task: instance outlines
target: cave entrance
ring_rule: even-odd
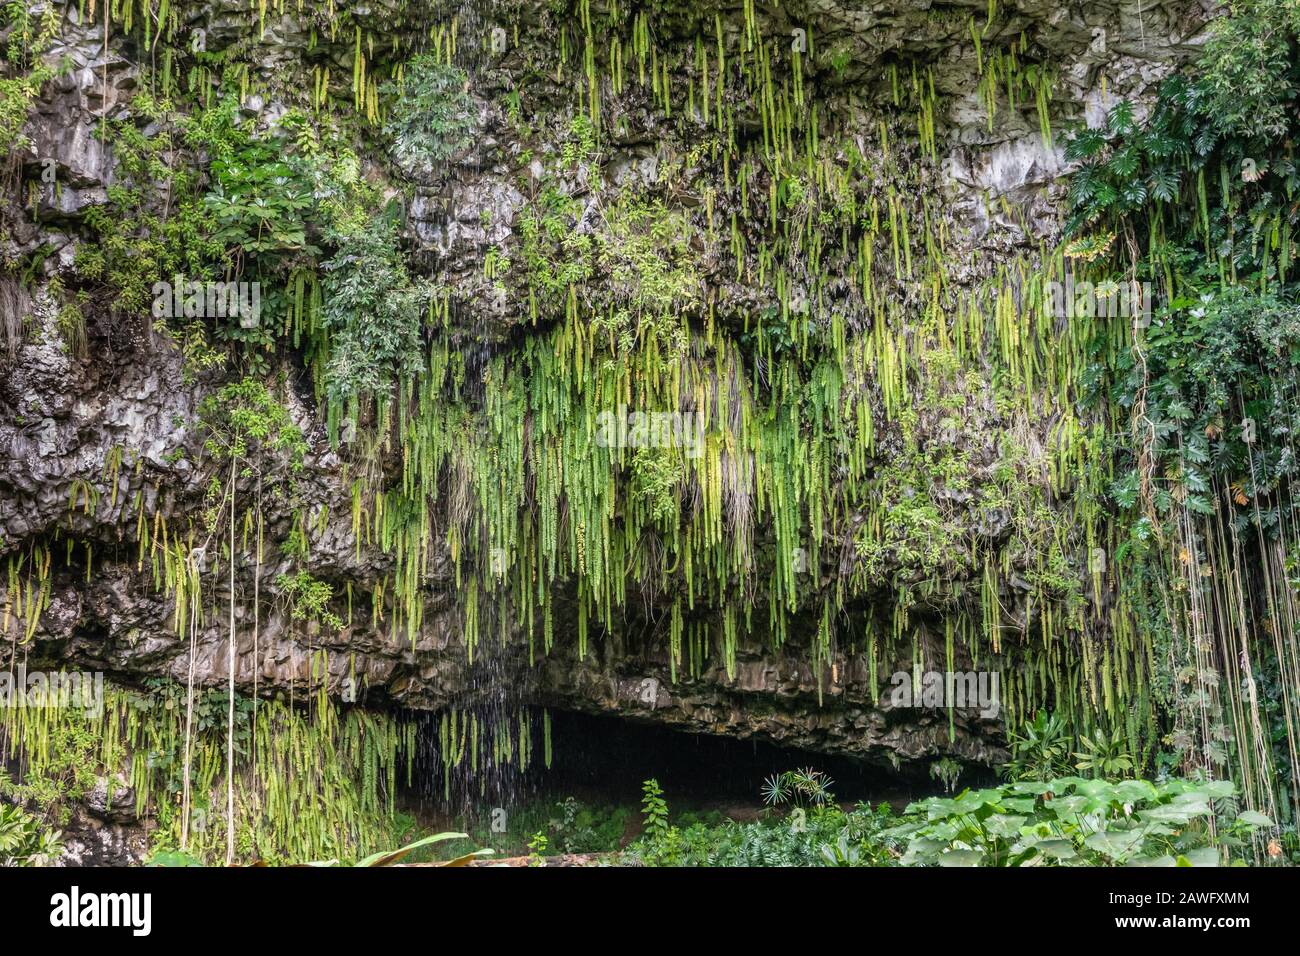
[[[766,778],[784,771],[812,768],[829,775],[835,800],[845,806],[864,801],[875,805],[886,801],[899,810],[912,800],[942,792],[942,785],[925,774],[924,766],[904,767],[901,773],[868,761],[793,748],[758,739],[743,739],[694,733],[617,717],[549,710],[551,762],[547,769],[535,743],[532,761],[525,771],[509,763],[491,770],[465,762],[448,778],[438,769],[442,763],[437,715],[420,714],[419,751],[414,762],[415,774],[407,797],[423,814],[480,816],[486,809],[552,802],[572,797],[586,804],[640,806],[643,781],[655,777],[671,807],[718,810],[742,820],[763,806],[762,786]]]
[[[854,803],[859,801],[904,803],[928,791],[907,777],[858,759],[787,747],[756,738],[744,739],[689,732],[607,716],[560,712],[553,717],[553,761],[540,783],[545,787],[578,795],[604,793],[613,801],[640,802],[642,782],[652,777],[658,781],[670,805],[761,807],[763,780],[784,771],[809,768],[826,773],[832,780],[831,790],[839,803]]]

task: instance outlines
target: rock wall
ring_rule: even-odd
[[[68,64],[32,101],[20,147],[7,158],[0,253],[14,268],[0,285],[0,561],[44,540],[57,552],[47,606],[29,640],[12,620],[0,661],[99,670],[128,685],[154,675],[185,679],[190,650],[172,626],[173,605],[136,554],[139,509],[171,520],[200,512],[211,476],[194,423],[197,406],[222,378],[190,374],[176,337],[154,331],[151,317],[92,306],[87,314],[85,351],[70,350],[60,332],[56,283],[73,284],[89,211],[103,205],[118,173],[115,149],[98,134],[104,121],[130,116],[150,58],[136,33],[78,18],[76,4],[58,10],[64,22],[45,60]],[[812,61],[808,99],[868,153],[890,93],[886,64],[931,67],[939,104],[934,161],[927,160],[915,133],[899,144],[909,201],[926,195],[950,229],[949,281],[971,285],[1017,254],[1031,255],[1060,236],[1064,164],[1059,132],[1075,121],[1095,122],[1119,97],[1146,101],[1159,80],[1192,54],[1213,4],[1178,1],[1069,4],[1025,0],[999,5],[998,37],[1015,37],[1058,71],[1050,109],[1057,140],[1047,147],[1032,103],[999,108],[991,125],[980,95],[972,22],[983,23],[985,5],[892,0],[846,5],[838,0],[804,0],[755,12],[764,36],[791,37],[811,25],[817,48],[837,55]],[[624,633],[603,635],[585,662],[573,652],[571,605],[560,598],[555,653],[530,667],[526,642],[514,639],[471,666],[461,636],[461,601],[447,544],[439,538],[425,581],[426,612],[415,642],[358,614],[340,633],[302,633],[279,603],[261,609],[256,640],[245,601],[237,622],[236,683],[245,693],[311,685],[310,650],[330,651],[332,693],[351,675],[363,679],[362,703],[431,709],[470,704],[507,686],[538,703],[890,762],[945,755],[987,765],[1002,756],[1001,722],[960,715],[951,741],[945,712],[894,709],[875,701],[864,661],[844,646],[821,675],[800,652],[818,625],[810,614],[784,653],[774,652],[761,631],[741,636],[734,677],[717,661],[674,683],[663,644],[647,638],[663,625],[655,611],[631,612]],[[573,118],[584,110],[571,80],[549,71],[558,30],[574,12],[541,2],[427,11],[381,2],[353,12],[371,33],[370,63],[400,62],[426,35],[437,14],[458,14],[463,44],[500,22],[510,28],[508,51],[464,54],[477,113],[472,143],[442,169],[404,185],[406,254],[419,271],[454,291],[452,330],[471,368],[484,356],[517,347],[530,322],[525,288],[485,276],[482,263],[492,250],[518,255],[517,221],[544,157],[563,150]],[[577,230],[592,230],[598,210],[632,188],[666,198],[704,231],[704,193],[725,194],[718,169],[692,153],[707,130],[664,122],[650,95],[638,88],[617,98],[597,164],[583,167],[558,187],[586,205]],[[267,12],[264,32],[244,3],[181,4],[180,35],[204,29],[208,50],[237,49],[251,68],[244,113],[264,125],[274,122],[328,64],[342,77],[352,69],[353,36],[329,37],[320,12]],[[349,495],[306,373],[285,355],[293,418],[310,442],[301,494],[329,517],[314,528],[309,568],[336,588],[368,593],[392,565],[377,547],[356,548],[348,515]],[[747,314],[772,304],[767,290],[747,284],[712,247],[691,249],[692,265],[716,306],[715,322],[739,330]],[[730,32],[744,28],[739,4],[657,6],[657,40],[686,42],[719,14]],[[206,686],[226,681],[227,626],[217,610],[197,636],[197,680]],[[966,406],[986,441],[969,446],[976,483],[992,465],[1000,419],[988,394],[970,394]],[[295,518],[286,501],[266,507],[268,539],[283,540]],[[812,593],[832,587],[845,566],[826,560],[807,585]],[[263,595],[290,563],[273,556],[260,569]],[[365,175],[391,180],[392,167],[376,147]],[[510,116],[508,93],[527,82],[523,119]],[[924,660],[942,661],[942,633],[926,633]],[[1012,615],[1032,613],[1012,588],[1002,596]],[[934,415],[917,426],[938,441],[946,426]],[[59,188],[45,189],[41,175],[53,160]],[[900,283],[891,293],[915,302],[921,291]],[[203,156],[188,153],[173,159],[202,169]],[[1049,422],[1027,424],[1043,444]],[[254,583],[245,573],[236,587],[246,599]],[[216,610],[227,596],[219,582],[210,598]],[[126,450],[130,466],[114,467],[115,449]],[[752,124],[741,135],[762,138]]]

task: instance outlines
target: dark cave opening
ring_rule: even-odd
[[[756,738],[744,739],[691,732],[614,717],[562,712],[554,716],[552,765],[542,785],[576,792],[603,791],[620,800],[640,801],[642,781],[654,776],[671,804],[675,800],[696,805],[718,803],[761,804],[764,779],[784,771],[810,768],[827,773],[833,782],[831,789],[839,802],[906,800],[932,791],[923,779],[851,757],[808,751]]]
[[[899,770],[867,760],[785,746],[757,738],[745,739],[696,733],[610,716],[551,710],[551,766],[546,767],[537,743],[527,770],[513,764],[471,767],[467,761],[444,778],[438,714],[419,714],[419,751],[407,796],[426,810],[457,813],[496,806],[514,806],[538,800],[556,800],[571,796],[592,804],[640,805],[644,780],[657,779],[670,805],[706,808],[761,807],[763,780],[782,771],[811,768],[828,774],[835,799],[843,805],[887,802],[900,810],[913,800],[942,793],[943,785],[928,775],[928,762],[901,765]],[[986,768],[965,767],[957,789],[991,782]]]

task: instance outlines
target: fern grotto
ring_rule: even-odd
[[[7,866],[929,867],[1283,867],[1300,861],[1300,88],[1300,2],[949,0],[463,0],[4,0],[0,13],[0,862]]]

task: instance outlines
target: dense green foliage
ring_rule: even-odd
[[[1004,674],[1002,714],[1012,745],[1006,786],[919,805],[887,827],[888,812],[837,808],[812,770],[773,778],[766,799],[801,820],[718,827],[673,822],[658,785],[648,785],[639,860],[652,863],[1117,862],[1255,854],[1292,835],[1300,803],[1297,452],[1300,321],[1294,280],[1299,19],[1294,4],[1244,0],[1216,24],[1200,61],[1167,81],[1145,119],[1131,103],[1112,104],[1103,128],[1075,132],[1066,246],[968,268],[936,197],[938,93],[925,64],[887,60],[861,90],[866,126],[822,108],[817,93],[844,75],[847,53],[770,38],[751,5],[664,30],[655,9],[593,9],[585,1],[554,7],[562,41],[496,104],[491,70],[468,71],[458,22],[420,23],[427,47],[376,61],[374,32],[361,11],[329,12],[329,41],[346,40],[351,81],[313,59],[312,85],[274,92],[293,105],[264,124],[241,107],[260,84],[243,48],[185,52],[175,15],[132,19],[132,4],[109,7],[106,22],[157,54],[127,114],[101,127],[119,163],[105,202],[86,211],[74,264],[50,284],[71,353],[86,353],[86,313],[145,316],[155,284],[178,277],[259,283],[262,318],[153,316],[207,387],[190,450],[209,487],[202,515],[169,518],[136,499],[126,521],[143,579],[173,602],[177,640],[192,642],[221,593],[231,632],[275,608],[302,634],[365,628],[417,645],[436,569],[450,568],[466,657],[481,660],[484,641],[526,641],[529,657],[590,657],[593,643],[636,635],[662,649],[673,683],[716,669],[733,680],[743,648],[760,645],[808,672],[819,698],[860,662],[877,698],[892,665],[937,656]],[[352,859],[389,841],[397,742],[408,730],[363,711],[238,702],[232,685],[222,703],[190,687],[165,710],[122,696],[99,725],[98,750],[78,728],[6,718],[2,740],[26,771],[6,792],[57,821],[94,778],[129,760],[138,798],[159,817],[158,849],[212,857],[217,828],[191,830],[195,812],[216,817],[224,784],[242,857]],[[481,263],[455,263],[455,289],[434,278],[452,267],[409,247],[408,201],[502,128],[512,147],[481,157],[509,170],[522,204]],[[292,479],[323,454],[294,422],[287,391],[301,370],[351,504],[351,543],[385,571],[380,582],[329,581],[306,566],[330,508],[301,497]],[[972,83],[989,118],[1031,102],[1047,145],[1054,65],[994,5],[964,25],[977,53]],[[56,29],[10,3],[0,102],[0,140],[16,142],[28,109],[54,71],[40,60]],[[448,709],[437,724],[444,787],[458,769],[530,761],[532,727]],[[54,541],[29,541],[9,550],[4,626],[30,642],[48,605]],[[1153,284],[1152,317],[1054,315],[1048,288],[1068,277]],[[629,410],[690,419],[690,432],[613,445],[601,440],[603,417]],[[568,806],[559,827],[534,820],[533,851],[610,845],[612,833]],[[609,168],[610,139],[683,141],[646,179]],[[294,519],[273,550],[292,565],[262,591],[264,494],[278,496]],[[121,454],[75,489],[68,513],[116,505]],[[286,741],[324,748],[313,771],[338,790],[317,804]],[[573,95],[561,118],[533,94],[534,72]],[[955,791],[962,767],[935,760],[935,779]],[[5,266],[6,277],[40,275],[39,256]],[[507,304],[482,328],[488,295]]]
[[[1295,493],[1300,372],[1300,313],[1293,279],[1297,212],[1291,105],[1300,89],[1294,4],[1235,3],[1234,16],[1216,21],[1199,68],[1165,81],[1148,121],[1138,125],[1127,102],[1112,107],[1105,129],[1081,132],[1066,151],[1083,164],[1071,183],[1077,253],[1093,270],[1110,268],[1153,285],[1155,304],[1149,323],[1136,322],[1126,343],[1099,342],[1086,381],[1112,421],[1116,471],[1109,493],[1125,527],[1116,555],[1136,565],[1125,586],[1163,661],[1153,679],[1165,718],[1161,764],[1240,780],[1251,806],[1294,821],[1300,763],[1294,742],[1297,597],[1290,571],[1300,550]]]
[[[223,808],[215,785],[225,769],[227,699],[223,690],[197,690],[188,707],[186,686],[155,680],[141,692],[107,687],[101,714],[85,713],[76,708],[12,709],[6,715],[3,756],[18,770],[15,780],[0,780],[0,793],[30,807],[44,826],[33,828],[26,816],[15,817],[16,846],[31,854],[54,838],[42,827],[66,825],[68,805],[82,798],[97,781],[108,781],[107,806],[124,799],[113,774],[124,772],[136,813],[150,815],[157,824],[149,833],[153,852],[183,851],[206,862],[219,862],[224,849]],[[384,716],[353,709],[342,712],[320,694],[306,699],[306,710],[286,700],[236,699],[234,743],[237,751],[237,858],[280,863],[328,859],[354,860],[399,844],[395,801],[399,774],[410,774],[414,742],[413,728]],[[187,761],[194,787],[188,820],[182,810]]]
[[[28,866],[49,865],[57,859],[62,848],[59,832],[48,828],[39,818],[17,806],[0,803],[0,866]]]
[[[1273,822],[1255,811],[1238,811],[1233,784],[1226,781],[1199,783],[1177,780],[1157,784],[1141,780],[1110,781],[1062,776],[1053,780],[1010,783],[994,789],[966,790],[952,798],[933,797],[913,803],[897,815],[884,803],[873,809],[864,803],[846,811],[831,798],[753,823],[671,825],[655,781],[648,781],[644,833],[627,851],[630,860],[649,865],[772,866],[1116,866],[1213,866],[1249,858],[1251,835]]]
[[[416,57],[405,66],[401,81],[381,86],[381,94],[397,97],[384,126],[384,133],[390,139],[393,158],[408,171],[431,172],[468,144],[472,128],[474,105],[468,94],[469,81],[464,71],[426,55]]]

